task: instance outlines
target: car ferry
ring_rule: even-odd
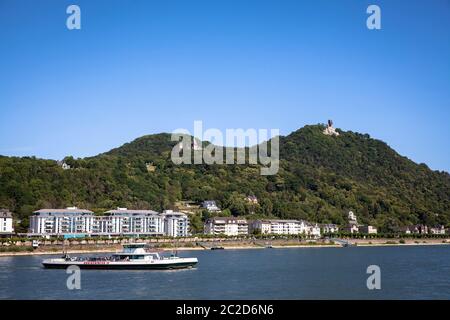
[[[73,265],[77,266],[81,269],[166,269],[172,269],[193,268],[198,262],[198,258],[181,258],[174,255],[167,257],[160,255],[158,251],[149,247],[144,243],[124,244],[123,250],[108,257],[92,257],[88,258],[76,257],[71,257],[67,254],[60,258],[45,259],[41,262],[45,268],[66,268]]]

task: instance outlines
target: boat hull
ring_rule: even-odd
[[[196,267],[197,261],[172,262],[158,263],[113,263],[115,262],[107,263],[94,263],[90,262],[86,263],[82,262],[44,262],[42,263],[45,268],[52,269],[66,269],[71,266],[76,266],[81,269],[104,270],[165,270],[182,269]]]

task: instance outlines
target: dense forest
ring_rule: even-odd
[[[362,134],[338,130],[339,136],[328,136],[323,134],[324,125],[313,125],[304,127],[280,139],[280,168],[278,174],[271,176],[261,176],[259,165],[175,165],[170,158],[171,151],[176,142],[171,141],[170,134],[159,134],[144,136],[111,151],[92,157],[80,159],[67,157],[63,160],[72,167],[64,171],[56,161],[40,159],[33,157],[0,157],[0,207],[9,208],[20,221],[23,229],[27,227],[29,215],[38,208],[59,208],[73,205],[99,212],[116,207],[147,208],[155,210],[171,209],[178,200],[200,201],[214,198],[221,207],[236,216],[254,215],[287,218],[300,218],[319,222],[344,223],[348,210],[353,210],[362,222],[372,224],[385,232],[393,231],[400,226],[419,223],[450,226],[450,175],[445,172],[432,171],[424,164],[418,164],[398,154],[385,143]],[[259,205],[251,205],[244,198],[249,195],[256,195],[259,200]]]

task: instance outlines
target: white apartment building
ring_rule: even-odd
[[[237,236],[240,235],[247,235],[249,230],[248,222],[244,219],[240,219],[235,217],[215,217],[209,219],[205,222],[204,229],[204,234],[217,235]]]
[[[13,219],[12,214],[9,210],[5,209],[0,209],[0,235],[3,234],[10,234],[14,233],[13,223]]]
[[[250,223],[250,231],[259,230],[263,234],[291,235],[297,235],[301,234],[308,235],[315,237],[320,237],[320,227],[316,224],[312,224],[306,221],[302,220],[287,220],[270,219],[266,220],[255,220]]]
[[[186,214],[178,212],[174,212],[171,210],[165,210],[162,215],[164,222],[164,234],[168,236],[175,237],[184,237],[189,235],[189,220]]]
[[[78,207],[69,207],[65,209],[41,209],[34,212],[30,219],[30,233],[35,234],[40,234],[55,235],[62,234],[85,233],[90,233],[91,231],[94,218],[92,211],[76,208]]]
[[[270,219],[266,220],[255,220],[250,223],[250,228],[251,232],[258,229],[263,234],[295,235],[298,234],[307,233],[307,225],[305,221],[299,220],[285,220]]]
[[[164,217],[159,214],[158,212],[150,210],[130,210],[126,208],[116,208],[118,209],[106,211],[107,216],[101,216],[95,217],[92,232],[94,234],[121,234],[126,235],[130,234],[157,235],[164,235]]]
[[[109,235],[165,235],[177,237],[188,236],[189,220],[186,214],[168,211],[162,214],[151,210],[130,210],[126,208],[119,208],[107,211],[104,216],[95,216],[92,211],[81,209],[74,207],[70,207],[65,209],[42,209],[34,212],[30,219],[30,228],[29,233],[33,235],[56,235],[83,234],[96,236]]]

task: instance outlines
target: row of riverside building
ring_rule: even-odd
[[[348,233],[373,234],[377,234],[377,230],[374,226],[358,224],[354,213],[349,211],[349,223],[341,227],[335,224],[321,224],[313,223],[303,220],[258,219],[256,220],[249,220],[233,217],[216,217],[206,220],[204,227],[204,234],[235,236],[251,234],[256,231],[261,234],[286,235],[305,235],[314,238],[318,238],[324,234],[331,234],[340,232]],[[426,234],[441,235],[450,234],[450,229],[445,229],[444,226],[438,226],[433,228],[422,225],[413,225],[415,226],[404,227],[399,229],[400,233],[409,234]]]
[[[65,209],[41,209],[34,212],[30,219],[29,236],[54,236],[63,235],[68,237],[72,235],[99,236],[142,235],[148,235],[178,237],[184,237],[189,235],[189,220],[186,214],[169,210],[165,210],[162,214],[151,210],[129,210],[126,208],[118,208],[114,210],[105,211],[105,215],[95,215],[92,211],[75,207],[69,207]]]
[[[332,232],[337,232],[339,228],[335,225],[320,225],[302,220],[281,220],[277,219],[247,220],[234,217],[215,217],[206,220],[204,227],[204,234],[235,236],[251,234],[257,231],[262,234],[287,235],[305,235],[316,238],[319,238],[321,234],[321,227],[328,230],[323,229],[323,232],[327,233],[331,231],[328,228],[331,228]]]
[[[42,209],[35,211],[29,219],[30,225],[27,236],[63,236],[68,238],[73,237],[96,236],[159,236],[182,237],[190,236],[189,229],[189,219],[186,213],[167,210],[161,213],[150,210],[130,210],[126,208],[119,208],[107,211],[102,215],[95,215],[92,211],[75,207],[69,207],[65,209]],[[210,235],[240,236],[258,233],[262,234],[285,235],[303,235],[313,238],[317,238],[324,234],[331,234],[341,231],[347,233],[376,234],[377,230],[374,226],[358,224],[355,213],[349,211],[348,216],[348,225],[340,226],[333,224],[319,224],[301,220],[263,219],[249,219],[234,217],[217,217],[206,219],[204,226],[204,233]],[[441,235],[450,233],[450,229],[445,229],[443,225],[434,228],[421,225],[400,228],[399,232],[407,234],[434,234]],[[13,215],[8,209],[0,209],[0,236],[10,236],[14,235]]]

